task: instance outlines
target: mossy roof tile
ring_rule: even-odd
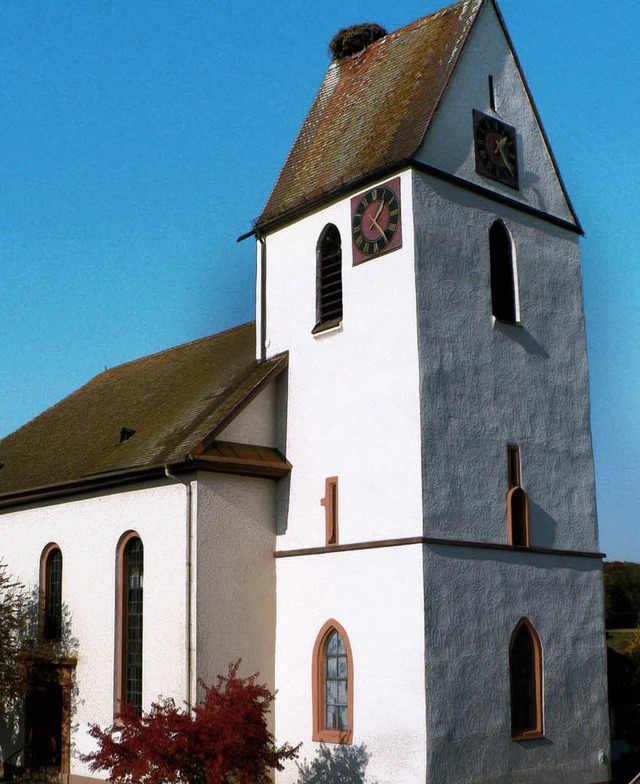
[[[452,74],[476,18],[485,0],[464,0],[384,36],[356,55],[332,62],[256,226],[263,230],[306,207],[310,209],[332,194],[372,173],[411,159],[418,150]]]
[[[250,323],[106,370],[57,404],[0,441],[0,496],[24,490],[74,481],[101,474],[185,461],[189,453],[222,428],[258,386],[282,364],[282,358],[259,364],[255,358],[255,326]],[[125,440],[120,441],[123,428]]]

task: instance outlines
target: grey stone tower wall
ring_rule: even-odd
[[[597,530],[589,416],[589,398],[578,239],[575,234],[416,172],[414,179],[417,302],[420,375],[424,536],[459,541],[455,546],[428,543],[424,547],[425,653],[427,748],[427,782],[435,784],[464,781],[468,784],[549,784],[554,781],[584,784],[608,781],[608,745],[601,567],[600,558],[568,555],[566,551],[597,553]],[[513,741],[510,729],[509,644],[514,626],[525,616],[535,626],[542,645],[544,738]],[[521,326],[497,323],[492,316],[488,232],[494,220],[502,218],[513,239],[517,266]],[[530,498],[530,550],[506,548],[507,446],[510,442],[520,447],[522,485]]]

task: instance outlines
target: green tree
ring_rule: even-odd
[[[640,563],[615,561],[604,563],[605,620],[607,628],[636,627],[640,610]]]
[[[21,705],[22,698],[27,689],[27,668],[24,654],[25,640],[29,635],[33,622],[30,597],[25,587],[11,576],[5,563],[0,563],[0,719],[5,719],[9,716],[15,714]]]

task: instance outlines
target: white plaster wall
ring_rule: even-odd
[[[131,489],[92,498],[83,498],[0,514],[0,537],[3,559],[12,573],[29,587],[38,585],[40,557],[43,549],[50,541],[59,544],[63,557],[63,600],[72,615],[71,632],[79,641],[76,675],[78,691],[73,722],[71,773],[90,775],[88,768],[79,761],[78,754],[90,751],[93,741],[85,735],[87,723],[97,723],[104,727],[113,721],[114,694],[116,546],[122,534],[133,529],[140,535],[144,548],[143,702],[146,707],[161,694],[175,697],[178,702],[185,698],[185,510],[184,487],[163,482],[160,486]]]
[[[349,196],[267,237],[267,346],[269,355],[289,350],[287,439],[286,456],[292,463],[287,534],[279,539],[279,547],[301,547],[325,545],[324,509],[320,506],[326,476],[339,476],[340,543],[414,535],[421,532],[419,415],[411,172],[401,174],[403,248],[356,266],[352,266]],[[334,223],[341,233],[344,317],[341,328],[315,336],[311,334],[316,320],[316,243],[326,223]]]
[[[423,617],[422,554],[420,545],[405,546],[277,559],[278,600],[276,662],[276,736],[279,742],[303,743],[300,759],[312,760],[319,744],[312,742],[312,654],[317,635],[326,621],[333,618],[343,626],[351,643],[354,673],[354,710],[353,743],[366,745],[371,756],[366,779],[381,784],[414,784],[425,781],[424,634]],[[276,778],[279,783],[293,784],[298,776],[294,763]]]
[[[216,437],[220,440],[274,447],[277,441],[276,425],[277,421],[276,416],[277,385],[274,381],[262,390],[236,418]]]
[[[415,174],[416,211],[425,217],[416,230],[423,440],[423,472],[426,534],[506,544],[507,442],[520,445],[522,483],[530,498],[532,545],[594,552],[598,548],[593,467],[589,421],[589,396],[578,236],[421,174]],[[496,323],[491,312],[488,230],[495,219],[502,217],[513,238],[517,260],[522,326]]]
[[[606,758],[609,746],[605,670],[604,626],[602,620],[602,581],[600,560],[444,547],[425,547],[425,572],[426,662],[429,784],[447,784],[464,780],[465,784],[549,784],[560,780],[569,784],[590,784],[609,780]],[[543,691],[544,739],[520,741],[511,740],[508,653],[512,631],[522,616],[529,619],[539,635],[543,653]]]
[[[528,98],[521,77],[492,3],[486,3],[478,18],[441,105],[436,113],[422,147],[416,156],[418,160],[572,222],[574,221],[561,188],[546,145]],[[516,128],[517,134],[519,166],[519,192],[475,173],[472,108],[492,114]],[[493,76],[496,99],[496,113],[489,109],[488,75]]]
[[[246,676],[259,670],[263,682],[274,688],[275,613],[275,566],[273,554],[275,547],[274,512],[275,500],[275,481],[211,474],[200,474],[198,478],[197,537],[197,674],[208,684],[213,683],[217,674],[226,674],[230,663],[243,658],[240,674]]]

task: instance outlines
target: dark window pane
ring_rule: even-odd
[[[44,635],[46,639],[60,640],[62,632],[62,555],[59,548],[53,548],[48,555],[45,566],[44,610]]]
[[[143,547],[140,538],[132,538],[125,547],[124,560],[124,579],[125,585],[123,630],[124,634],[124,659],[125,701],[132,703],[140,712],[142,704],[142,662],[143,606]]]
[[[325,651],[325,713],[326,729],[335,729],[344,730],[348,729],[347,713],[348,693],[348,662],[346,654],[346,647],[344,641],[338,632],[334,629],[327,640]]]
[[[537,729],[537,691],[536,668],[536,653],[531,631],[523,624],[517,631],[512,643],[510,654],[511,700],[512,734],[519,734]]]
[[[508,322],[516,322],[516,316],[514,275],[511,240],[508,231],[500,221],[496,221],[491,227],[489,234],[492,308],[493,315],[498,319]]]

